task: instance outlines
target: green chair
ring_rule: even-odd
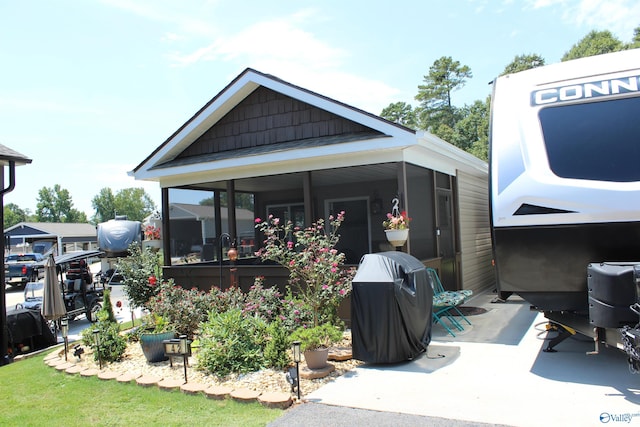
[[[457,307],[461,305],[471,297],[474,292],[470,290],[452,291],[445,291],[436,271],[432,268],[427,268],[427,277],[433,289],[434,296],[433,299],[433,323],[439,323],[454,337],[456,336],[452,327],[462,332],[464,328],[456,318],[457,316],[471,326],[471,323]],[[446,318],[450,325],[442,320]]]

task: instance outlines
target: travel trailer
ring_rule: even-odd
[[[548,351],[565,337],[577,331],[593,338],[596,344],[605,343],[628,351],[633,369],[640,370],[640,361],[631,354],[640,355],[636,342],[640,342],[638,292],[640,275],[640,49],[636,49],[564,62],[499,77],[493,83],[490,146],[490,202],[494,258],[499,296],[504,299],[515,293],[545,313],[546,317],[561,328],[560,337],[549,344]]]

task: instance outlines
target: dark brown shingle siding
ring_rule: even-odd
[[[313,106],[301,101],[281,94],[264,87],[259,87],[179,155],[177,159],[265,145],[276,145],[280,143],[345,134],[371,133],[372,129]]]

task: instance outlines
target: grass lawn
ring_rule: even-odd
[[[0,397],[3,408],[0,412],[0,425],[41,426],[49,427],[83,425],[116,426],[263,426],[282,415],[283,410],[266,408],[258,403],[240,403],[230,400],[211,400],[202,395],[191,396],[178,391],[164,391],[154,387],[146,388],[135,385],[102,380],[95,377],[88,378],[66,374],[48,366],[43,361],[44,354],[0,367]]]

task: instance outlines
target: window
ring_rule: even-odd
[[[627,182],[640,181],[640,105],[640,97],[606,101],[550,107],[540,110],[539,117],[544,137],[550,169],[558,176],[564,178],[618,182]]]

